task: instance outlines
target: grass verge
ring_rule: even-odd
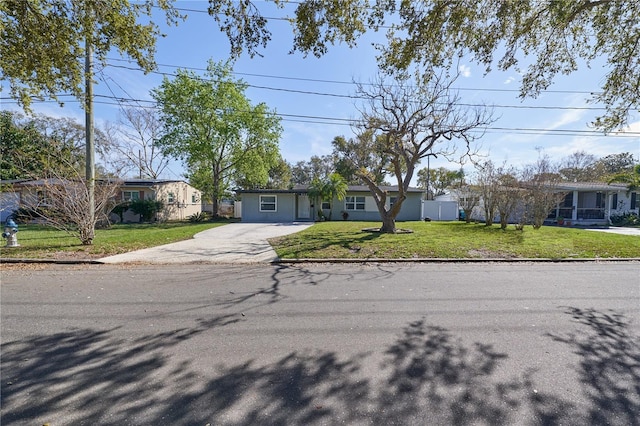
[[[58,230],[48,227],[37,225],[19,225],[18,240],[20,247],[10,248],[0,247],[0,257],[7,258],[48,259],[68,260],[75,259],[94,259],[107,256],[189,239],[199,232],[229,223],[226,221],[201,223],[175,222],[156,224],[117,224],[107,229],[97,229],[94,244],[90,246],[83,246],[78,239]]]
[[[577,258],[621,258],[640,257],[640,237],[596,232],[580,229],[552,227],[543,227],[537,231],[528,226],[521,232],[510,226],[503,231],[497,226],[487,227],[483,224],[467,224],[463,222],[412,222],[398,223],[398,227],[411,229],[414,233],[393,235],[365,232],[366,228],[379,227],[379,222],[347,222],[320,222],[302,232],[269,240],[281,259],[328,258],[360,258],[364,259],[379,258],[404,259],[419,258],[549,258],[554,259]]]

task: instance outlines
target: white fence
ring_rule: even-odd
[[[422,202],[422,219],[427,218],[437,221],[452,221],[458,219],[458,203],[455,201],[445,201],[429,200]]]

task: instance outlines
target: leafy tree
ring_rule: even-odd
[[[594,169],[597,159],[594,155],[586,153],[585,151],[577,151],[561,160],[560,168],[559,172],[563,180],[575,182],[596,180],[594,177]]]
[[[0,176],[4,179],[32,178],[43,178],[52,174],[61,177],[75,178],[77,172],[83,169],[85,158],[85,127],[68,118],[55,118],[42,115],[37,115],[27,118],[19,114],[3,110],[0,114]],[[108,143],[103,133],[96,129],[96,143],[101,153],[106,152]]]
[[[458,96],[451,91],[450,87],[454,80],[448,79],[442,75],[433,75],[430,80],[413,84],[407,79],[398,79],[388,85],[381,77],[368,88],[363,85],[358,86],[359,95],[367,100],[361,111],[362,115],[360,126],[363,132],[371,131],[375,134],[369,139],[374,145],[369,149],[383,154],[374,170],[368,169],[366,164],[357,164],[358,157],[350,155],[349,151],[342,153],[342,158],[352,161],[357,170],[357,176],[369,187],[383,222],[379,232],[388,233],[396,233],[395,219],[400,211],[417,164],[428,155],[435,155],[441,151],[436,150],[437,143],[459,139],[468,151],[475,137],[473,130],[491,122],[491,115],[485,107],[472,109],[460,105]],[[378,185],[375,172],[381,168],[392,171],[398,188],[398,196],[392,207],[386,207],[387,192]]]
[[[388,155],[384,151],[384,137],[370,129],[365,129],[353,138],[347,139],[342,136],[335,137],[332,143],[334,152],[334,155],[337,159],[335,166],[336,171],[346,179],[349,184],[361,184],[362,182],[358,175],[358,168],[364,168],[370,171],[372,177],[377,185],[385,185],[385,176],[393,171],[388,169],[389,163]]]
[[[80,60],[85,54],[85,42],[92,46],[93,52],[104,67],[108,53],[115,49],[135,60],[142,70],[149,71],[155,68],[154,56],[156,38],[160,33],[157,25],[150,20],[153,5],[165,10],[167,23],[175,24],[180,16],[170,0],[145,0],[141,2],[130,2],[126,0],[96,0],[92,1],[78,0],[63,1],[51,0],[5,0],[0,3],[0,79],[8,81],[12,96],[18,99],[25,107],[29,107],[32,97],[48,96],[56,100],[60,93],[71,93],[78,99],[84,99],[84,63]]]
[[[614,182],[627,184],[627,189],[628,193],[640,190],[640,164],[636,164],[634,167],[632,172],[624,172],[616,174],[609,180],[609,183],[614,183]]]
[[[287,161],[280,157],[275,164],[269,171],[269,181],[267,185],[268,188],[279,189],[287,189],[291,187],[291,182],[292,174],[290,165]]]
[[[328,201],[330,204],[328,219],[332,220],[333,199],[343,200],[347,193],[348,185],[345,179],[339,173],[331,173],[328,178],[324,180],[316,179],[315,178],[309,188],[309,195],[313,198],[318,198],[322,201]]]
[[[625,153],[613,154],[603,157],[596,162],[593,167],[593,174],[601,181],[606,181],[610,179],[612,175],[630,173],[632,174],[636,161],[632,153],[626,152]]]
[[[419,187],[426,190],[435,196],[444,194],[444,190],[456,182],[459,182],[464,176],[463,170],[450,170],[443,167],[440,167],[436,169],[425,168],[418,170],[417,174],[418,178],[417,183]]]
[[[369,28],[376,30],[383,24],[394,24],[387,32],[387,45],[379,45],[381,67],[390,71],[405,71],[413,64],[427,74],[434,67],[450,67],[468,54],[489,71],[494,67],[500,70],[521,69],[521,61],[529,64],[522,77],[521,96],[535,96],[549,87],[558,74],[568,74],[602,57],[608,65],[601,89],[593,94],[593,101],[604,104],[607,112],[595,121],[595,125],[607,131],[622,127],[628,122],[629,113],[640,107],[640,92],[637,88],[640,77],[640,35],[636,18],[640,15],[640,2],[621,0],[555,0],[551,1],[529,0],[508,1],[502,0],[435,0],[427,2],[401,2],[346,0],[337,3],[309,0],[300,2],[296,12],[294,48],[318,56],[326,53],[329,45],[340,41],[354,46],[358,37]]]
[[[179,70],[173,81],[165,78],[161,86],[151,92],[161,110],[160,119],[164,127],[164,136],[156,142],[165,154],[182,160],[189,170],[187,175],[193,185],[205,193],[213,201],[214,216],[218,210],[218,203],[233,179],[239,176],[248,184],[263,185],[268,182],[270,169],[280,160],[278,142],[281,132],[280,119],[263,104],[253,106],[245,94],[246,84],[231,77],[231,68],[229,64],[210,61],[204,79],[189,71]]]
[[[301,185],[307,185],[316,180],[326,180],[335,170],[335,162],[333,156],[329,155],[319,156],[313,155],[309,161],[298,161],[295,165],[291,166],[292,180],[293,183]]]

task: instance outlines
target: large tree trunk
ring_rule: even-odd
[[[388,215],[386,215],[382,217],[382,225],[380,229],[381,234],[382,233],[390,233],[395,234],[396,232],[396,226],[395,217],[392,217]]]

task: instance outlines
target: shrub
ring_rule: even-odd
[[[140,215],[142,222],[150,222],[153,218],[155,214],[163,208],[163,204],[161,201],[149,200],[135,200],[130,203],[129,209],[134,213]]]
[[[193,223],[206,221],[210,219],[209,214],[206,212],[200,212],[192,214],[188,217],[188,221]]]
[[[617,226],[636,226],[640,225],[640,218],[637,213],[633,212],[626,212],[610,216],[611,224]]]

